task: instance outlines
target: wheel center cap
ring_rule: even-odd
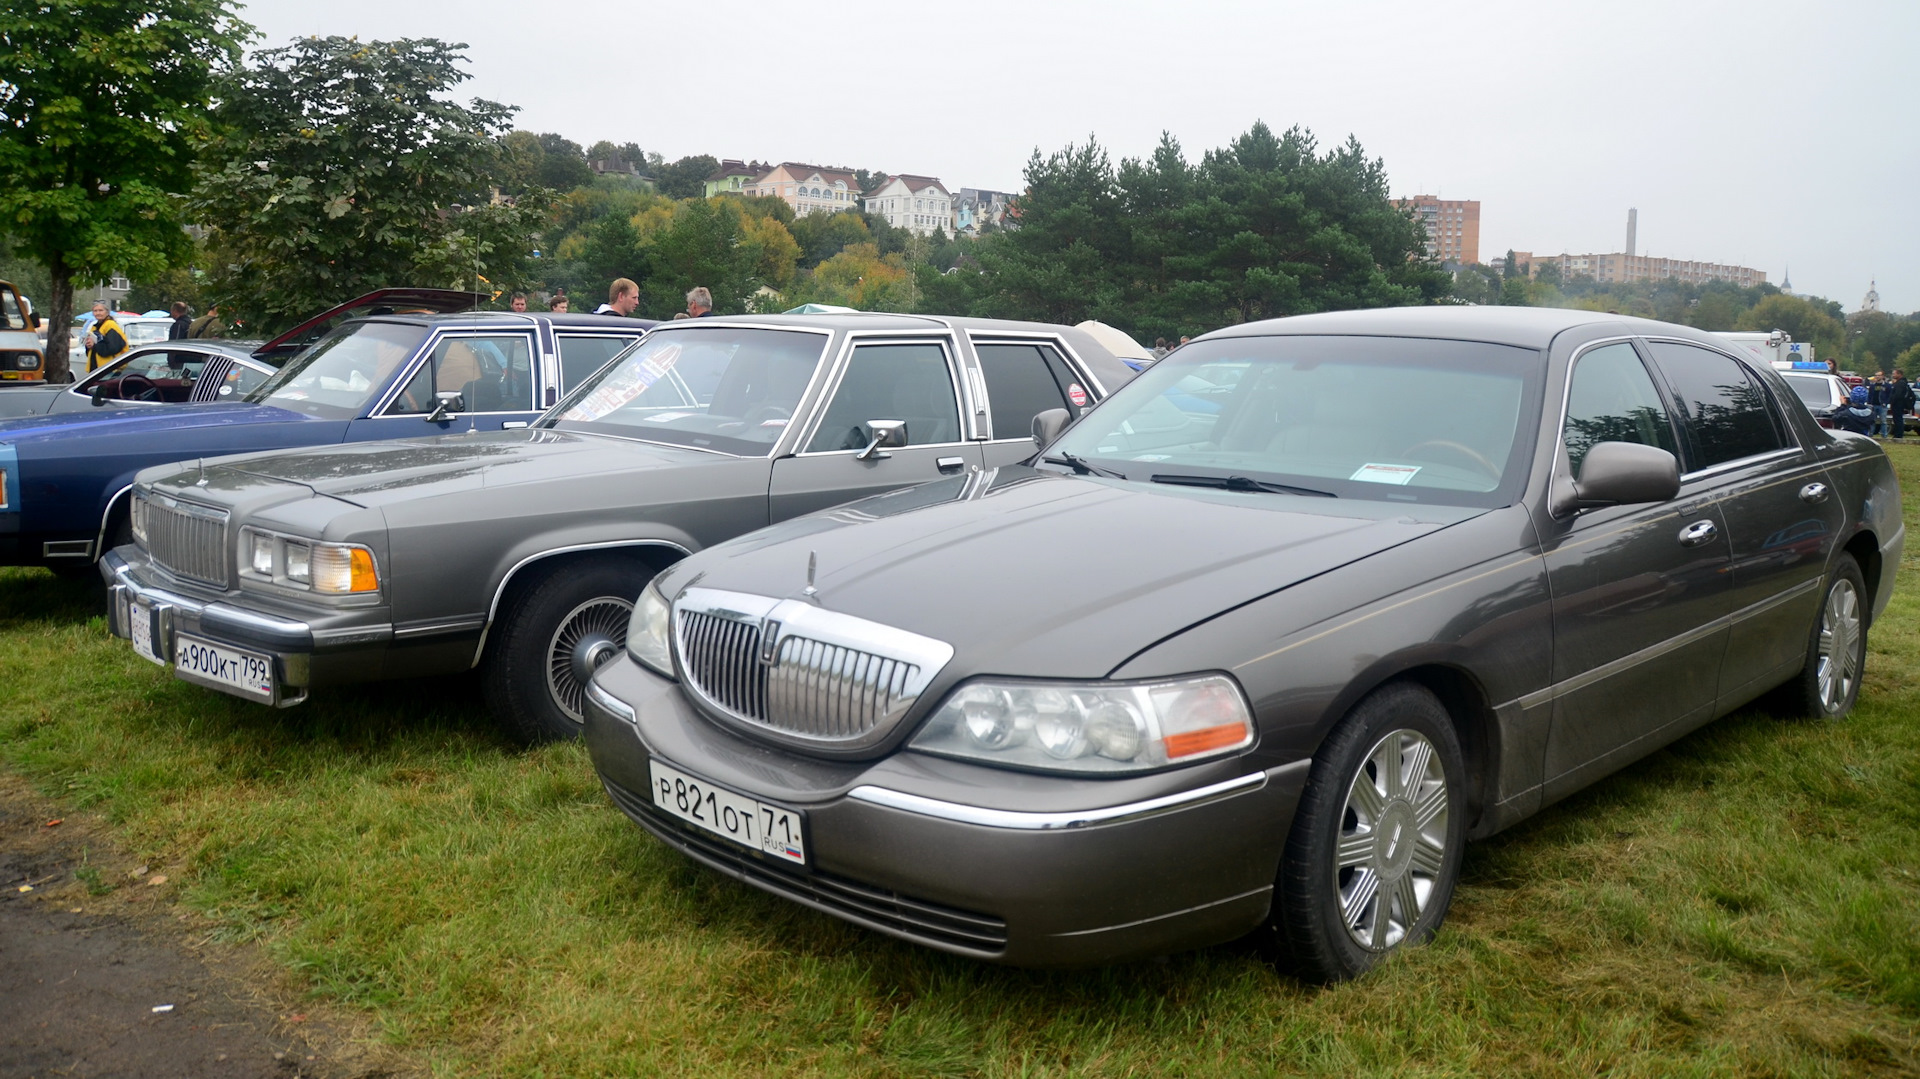
[[[1417,838],[1413,806],[1408,802],[1397,799],[1389,803],[1381,814],[1375,830],[1374,864],[1378,873],[1385,879],[1392,880],[1403,875],[1411,861]]]

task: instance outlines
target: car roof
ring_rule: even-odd
[[[448,314],[416,314],[398,313],[369,316],[380,321],[413,323],[436,327],[446,326],[516,328],[545,323],[558,328],[590,328],[635,331],[644,331],[658,324],[657,320],[607,315],[538,312],[479,311]]]
[[[1301,315],[1231,326],[1195,339],[1288,335],[1397,336],[1481,341],[1537,349],[1546,349],[1561,333],[1578,328],[1609,330],[1623,334],[1683,337],[1725,350],[1727,342],[1691,327],[1611,313],[1573,309],[1458,305],[1367,309]]]

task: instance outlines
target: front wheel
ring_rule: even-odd
[[[1266,936],[1303,979],[1331,983],[1363,974],[1396,950],[1424,942],[1436,931],[1447,910],[1459,871],[1465,834],[1464,762],[1448,712],[1428,689],[1411,683],[1394,683],[1372,692],[1343,719],[1317,752],[1285,848]]]
[[[623,651],[633,604],[655,571],[636,559],[607,558],[561,566],[532,587],[502,616],[484,676],[488,706],[512,734],[529,743],[575,738],[582,732],[585,685],[594,670]]]

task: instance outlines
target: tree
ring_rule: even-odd
[[[698,155],[682,158],[657,171],[654,175],[657,190],[662,194],[677,199],[705,197],[705,181],[719,168],[719,160],[709,155]]]
[[[546,132],[537,136],[542,153],[537,178],[539,185],[555,191],[568,191],[591,182],[594,176],[587,157],[580,145],[556,133]]]
[[[800,248],[802,265],[810,269],[839,253],[852,244],[872,242],[872,235],[863,216],[857,211],[852,210],[828,214],[815,213],[796,218],[789,226],[790,232]]]
[[[696,286],[707,286],[713,295],[715,311],[723,314],[744,312],[748,299],[762,286],[777,287],[778,282],[791,277],[798,248],[777,218],[749,216],[738,198],[718,197],[682,200],[667,210],[657,208],[644,214],[638,226],[645,263],[645,277],[641,284],[641,312],[662,318],[684,309],[686,292]]]
[[[44,315],[58,338],[71,318],[74,280],[95,280],[117,271],[140,277],[156,275],[185,258],[190,248],[176,196],[189,188],[194,144],[205,128],[205,112],[215,80],[240,61],[242,43],[253,33],[227,0],[17,0],[0,13],[0,229],[21,252],[47,268],[49,287]],[[69,375],[66,349],[51,348],[46,359],[49,380],[64,381]]]
[[[426,38],[374,42],[330,37],[301,39],[287,47],[261,52],[223,88],[215,119],[218,129],[191,202],[214,253],[215,295],[256,333],[270,333],[322,308],[378,286],[396,285],[474,286],[483,276],[504,288],[518,284],[545,213],[545,199],[522,197],[512,204],[489,204],[485,194],[502,156],[501,133],[513,109],[484,99],[461,105],[444,95],[468,77],[458,68],[464,47]]]
[[[1816,344],[1816,359],[1825,356],[1838,356],[1844,353],[1847,334],[1844,324],[1826,311],[1823,303],[1796,296],[1776,293],[1759,302],[1738,319],[1737,328],[1744,331],[1768,331],[1779,329],[1791,335],[1795,341]]]

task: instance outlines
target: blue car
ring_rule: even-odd
[[[290,360],[240,401],[167,408],[119,407],[0,421],[0,565],[37,565],[86,576],[101,552],[128,541],[127,497],[135,472],[157,464],[284,448],[524,427],[565,392],[645,334],[654,322],[610,316],[500,313],[381,315],[348,322]]]

